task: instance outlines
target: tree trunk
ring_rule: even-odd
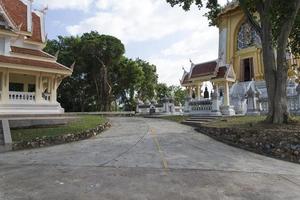
[[[288,68],[288,64],[286,58],[286,51],[288,43],[288,39],[295,21],[299,8],[300,4],[300,0],[292,2],[295,3],[295,10],[291,13],[290,18],[283,21],[280,27],[279,36],[276,41],[277,47],[276,58],[275,55],[273,40],[272,29],[272,23],[269,15],[270,11],[271,1],[266,1],[264,6],[258,6],[258,10],[260,15],[261,23],[261,38],[262,40],[263,54],[264,72],[268,94],[269,110],[267,121],[271,123],[277,124],[288,123],[289,117],[287,95]]]

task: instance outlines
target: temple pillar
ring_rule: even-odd
[[[35,95],[36,103],[42,103],[43,101],[42,92],[43,94],[42,78],[41,74],[40,74],[36,76],[36,89],[35,93],[36,93]]]
[[[189,97],[192,98],[193,96],[193,90],[191,85],[189,88]]]
[[[1,101],[4,103],[8,103],[9,101],[9,73],[8,71],[4,71],[2,74],[2,84],[1,82],[2,87],[1,90],[2,88]]]
[[[58,82],[56,78],[53,77],[51,80],[51,84],[52,82],[51,87],[52,85],[51,90],[51,101],[52,103],[56,103],[57,101],[57,91],[58,85],[57,81]]]
[[[220,111],[220,107],[219,92],[219,88],[217,83],[214,87],[214,91],[211,96],[212,102],[212,112],[214,116],[220,116],[222,115]]]
[[[200,100],[201,98],[201,83],[198,83],[197,86],[197,100]]]
[[[229,85],[227,81],[226,81],[224,85],[224,105],[226,106],[230,106],[230,102],[229,89]]]
[[[230,99],[229,88],[229,84],[227,80],[224,85],[224,104],[221,108],[221,113],[224,115],[230,116],[235,115],[234,107],[230,105]]]

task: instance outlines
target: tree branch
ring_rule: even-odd
[[[240,5],[246,16],[248,21],[259,35],[262,36],[262,29],[260,25],[255,19],[254,15],[252,14],[247,6],[246,0],[239,0],[240,4]]]

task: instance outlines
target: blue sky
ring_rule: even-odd
[[[142,58],[157,66],[160,82],[164,82],[170,85],[178,85],[183,72],[181,67],[185,67],[188,70],[190,66],[189,59],[192,59],[194,63],[209,61],[217,58],[218,44],[218,29],[214,27],[209,27],[207,19],[203,17],[204,11],[200,11],[196,8],[192,8],[190,12],[185,12],[179,7],[172,8],[163,0],[69,0],[65,1],[59,0],[35,0],[34,3],[35,8],[41,8],[47,5],[49,9],[46,16],[46,30],[49,39],[53,39],[60,35],[79,35],[85,32],[95,30],[102,34],[108,34],[120,38],[125,45],[126,49],[126,55],[131,58]]]

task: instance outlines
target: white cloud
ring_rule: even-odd
[[[164,0],[96,0],[95,5],[96,11],[94,15],[80,21],[76,24],[67,27],[67,30],[70,34],[75,35],[94,30],[98,31],[99,33],[112,35],[119,38],[126,44],[135,42],[136,45],[143,45],[150,42],[156,42],[161,49],[159,43],[168,37],[181,35],[182,37],[168,47],[162,50],[153,51],[152,55],[145,59],[157,66],[160,82],[164,82],[169,85],[173,84],[178,85],[183,72],[182,69],[183,65],[188,71],[190,66],[189,59],[196,63],[212,60],[217,58],[218,50],[218,32],[217,28],[208,27],[207,17],[203,17],[204,11],[199,12],[197,8],[193,8],[188,12],[184,12],[181,8],[177,7],[171,8],[169,4]],[[141,52],[136,52],[135,57],[140,57]]]
[[[149,60],[157,66],[159,75],[159,81],[167,83],[169,85],[178,85],[183,73],[182,66],[188,71],[190,70],[190,65],[189,58],[195,63],[200,63],[208,61],[217,59],[218,55],[218,28],[210,28],[206,25],[204,25],[193,32],[188,34],[184,38],[173,44],[169,47],[163,50],[158,54],[154,55]]]
[[[198,10],[194,9],[190,12],[185,12],[180,8],[177,7],[173,8],[163,0],[99,0],[95,3],[99,10],[95,15],[82,21],[75,25],[67,27],[67,31],[73,35],[92,30],[96,30],[102,33],[109,34],[118,37],[125,43],[133,41],[138,41],[157,40],[175,33],[182,31],[192,31],[200,25],[201,21],[197,20],[200,19],[202,15]]]
[[[37,5],[47,6],[51,9],[65,9],[80,10],[84,10],[86,11],[90,7],[94,0],[36,0],[35,3]]]

